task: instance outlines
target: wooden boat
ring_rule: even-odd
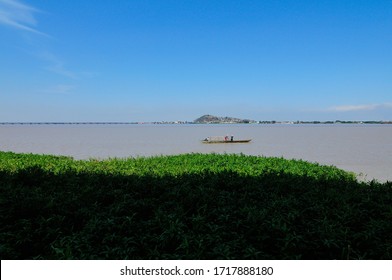
[[[211,139],[207,138],[203,140],[202,139],[202,143],[209,144],[224,144],[241,143],[247,143],[251,141],[251,139],[246,139],[234,140],[228,139],[230,140],[220,139]]]

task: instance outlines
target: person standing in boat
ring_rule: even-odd
[[[231,134],[231,142],[233,142],[234,138],[233,134],[232,136]]]

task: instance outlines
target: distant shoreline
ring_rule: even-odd
[[[169,124],[178,125],[184,125],[193,124],[198,125],[202,124],[205,125],[228,124],[241,124],[245,125],[252,124],[268,124],[273,125],[286,124],[290,125],[305,124],[312,124],[310,125],[318,124],[322,125],[341,124],[361,124],[365,125],[370,124],[380,124],[384,125],[392,124],[392,121],[294,121],[259,121],[247,123],[229,122],[213,122],[205,123],[182,121],[157,121],[152,122],[0,122],[0,125],[144,125],[148,124],[157,125],[165,125]]]

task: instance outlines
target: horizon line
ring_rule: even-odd
[[[235,122],[208,122],[204,123],[192,121],[182,121],[178,120],[176,121],[14,121],[0,122],[0,125],[19,124],[23,125],[46,124],[348,124],[352,123],[357,124],[369,124],[373,123],[378,124],[392,124],[392,120],[335,120],[321,121],[317,120],[307,121],[299,120],[293,121],[289,120],[281,121],[272,120],[254,121],[249,123]]]

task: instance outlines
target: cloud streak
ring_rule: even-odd
[[[392,103],[385,103],[381,104],[375,104],[355,105],[351,105],[335,106],[328,109],[328,111],[339,112],[346,112],[365,111],[372,111],[380,109],[392,109]]]
[[[34,14],[41,11],[33,7],[24,4],[16,0],[0,0],[0,24],[1,24],[20,30],[45,36],[49,36],[35,28],[37,25],[37,21],[35,18]]]
[[[59,84],[57,85],[52,87],[44,90],[39,91],[40,93],[53,94],[66,94],[70,93],[74,90],[75,86],[71,85],[63,84]]]
[[[37,55],[49,64],[51,64],[45,68],[47,70],[65,77],[73,79],[78,79],[78,75],[74,72],[69,70],[65,67],[65,63],[55,55],[53,53],[47,52],[43,52]]]

